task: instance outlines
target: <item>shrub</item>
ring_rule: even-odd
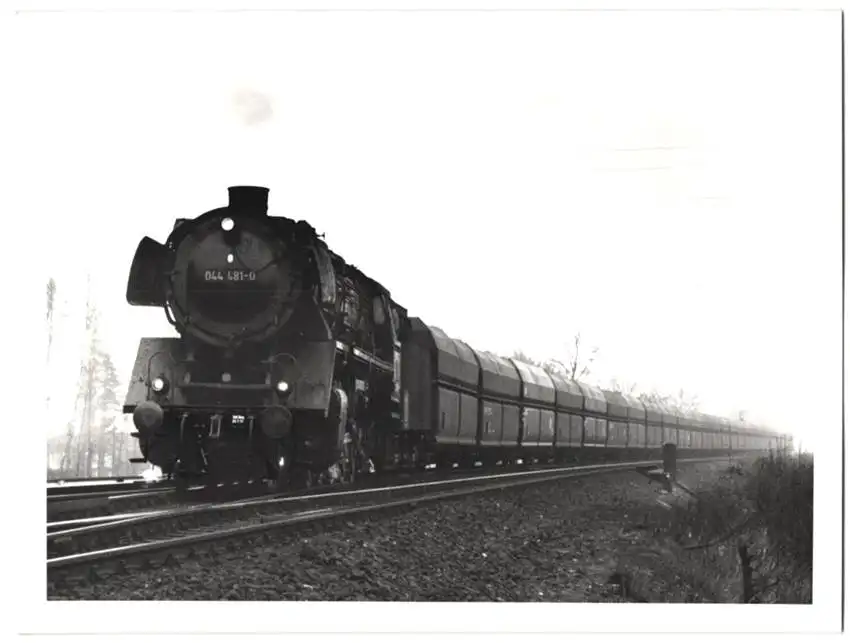
[[[813,492],[814,471],[813,460],[811,454],[778,453],[772,452],[767,456],[759,458],[755,464],[753,474],[748,477],[746,489],[748,498],[752,501],[758,514],[760,523],[765,529],[766,534],[775,553],[795,564],[811,570],[812,560]]]
[[[811,455],[786,452],[772,452],[741,467],[730,467],[709,485],[688,498],[668,499],[668,510],[655,512],[663,541],[672,545],[671,552],[677,552],[677,573],[695,587],[704,599],[726,602],[812,603],[813,460]]]

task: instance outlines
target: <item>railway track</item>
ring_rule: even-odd
[[[219,499],[233,499],[266,495],[270,492],[261,482],[201,484],[181,489],[172,481],[159,481],[142,485],[100,486],[92,485],[87,488],[83,486],[75,488],[68,493],[48,487],[47,504],[48,522],[77,522],[81,524],[130,512],[159,509],[169,506]]]
[[[636,462],[574,466],[550,466],[528,470],[447,477],[442,479],[420,480],[391,485],[329,491],[322,489],[303,494],[285,494],[224,502],[213,502],[141,512],[134,515],[105,517],[90,523],[51,530],[47,535],[48,584],[95,582],[104,575],[131,572],[135,567],[161,566],[203,555],[214,555],[219,548],[233,547],[236,541],[245,540],[249,542],[268,539],[274,531],[311,529],[322,523],[339,520],[348,521],[366,513],[403,510],[420,503],[440,501],[471,494],[498,491],[510,488],[556,480],[630,470],[640,466],[659,465],[658,461]],[[717,457],[680,460],[682,464],[724,459]]]
[[[48,488],[47,499],[47,515],[49,521],[64,519],[69,520],[82,519],[149,508],[171,502],[176,498],[176,488],[171,482],[143,486],[124,486],[116,488],[101,488],[93,491],[79,487],[66,493],[64,489],[58,491]]]
[[[159,480],[155,479],[149,480],[140,476],[130,477],[65,479],[51,480],[47,481],[47,495],[80,493],[100,491],[127,489],[139,485],[154,484]]]

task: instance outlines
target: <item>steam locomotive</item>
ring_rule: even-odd
[[[533,366],[475,349],[408,314],[381,285],[331,251],[309,223],[269,215],[266,187],[229,187],[229,204],[191,219],[178,219],[164,245],[146,236],[138,245],[128,279],[127,300],[130,305],[162,307],[181,338],[141,338],[123,412],[132,413],[142,460],[158,466],[167,475],[180,477],[211,476],[219,479],[261,477],[283,485],[308,485],[317,481],[352,481],[364,473],[407,466],[492,464],[537,461],[570,461],[658,457],[663,443],[673,443],[687,453],[702,455],[787,446],[789,438],[749,424],[698,414],[677,414],[664,406],[646,405],[634,398],[583,384]]]

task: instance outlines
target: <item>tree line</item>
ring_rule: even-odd
[[[91,292],[90,278],[87,283],[87,293],[84,325],[80,330],[84,336],[84,353],[80,363],[73,409],[69,409],[64,433],[47,438],[48,464],[47,479],[106,477],[138,475],[147,465],[130,463],[130,458],[138,456],[138,448],[123,417],[121,383],[110,353],[103,344],[100,332],[101,316]],[[47,365],[50,369],[53,349],[58,286],[56,280],[50,277],[46,287]],[[45,402],[48,409],[51,404],[51,393],[49,385]]]
[[[551,374],[559,374],[577,382],[587,380],[592,374],[592,369],[599,352],[597,346],[588,346],[578,331],[570,341],[563,360],[552,358],[542,361],[533,359],[520,350],[515,350],[510,357],[522,362],[539,367]],[[656,390],[640,391],[637,383],[626,383],[613,377],[603,388],[637,398],[645,404],[659,404],[681,413],[700,411],[700,398],[681,389],[675,394],[665,394]]]

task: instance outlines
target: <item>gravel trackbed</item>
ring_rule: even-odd
[[[278,600],[541,601],[591,602],[606,601],[723,601],[676,571],[675,554],[660,545],[665,538],[660,529],[666,509],[658,502],[658,487],[637,473],[626,472],[575,479],[421,506],[410,510],[324,526],[323,530],[310,536],[280,532],[266,544],[241,546],[213,557],[202,557],[176,565],[107,578],[98,582],[57,589],[50,599],[157,600]],[[693,489],[703,488],[724,473],[727,461],[682,466],[680,479]],[[645,569],[639,558],[653,556],[653,567],[669,570],[643,579],[640,593],[628,592],[622,572],[631,565]]]

